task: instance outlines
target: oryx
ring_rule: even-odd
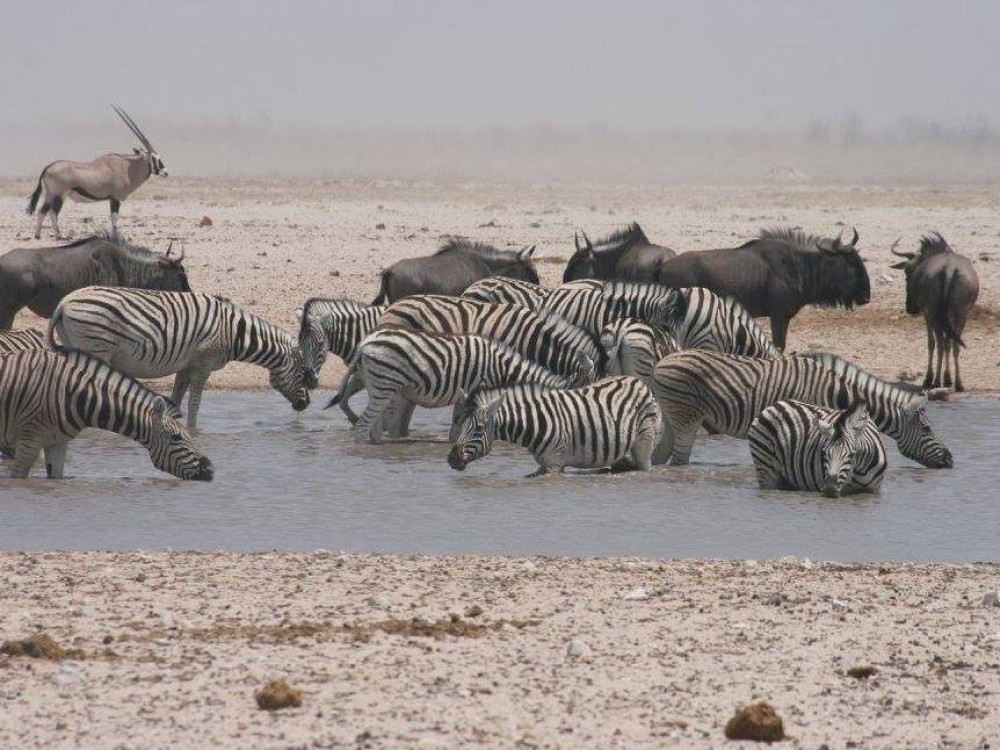
[[[55,236],[59,240],[58,216],[67,195],[75,201],[110,201],[110,216],[112,232],[116,231],[117,218],[121,203],[153,174],[167,176],[164,163],[149,140],[125,111],[112,104],[114,110],[141,143],[144,149],[133,149],[133,154],[106,153],[90,162],[78,162],[63,160],[53,162],[43,169],[35,190],[31,196],[27,211],[29,215],[34,214],[40,196],[44,188],[44,200],[38,214],[34,237],[39,240],[45,214],[49,213]]]

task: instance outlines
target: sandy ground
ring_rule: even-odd
[[[1000,370],[992,342],[1000,323],[1000,256],[998,252],[1000,195],[993,186],[866,187],[768,184],[750,187],[667,187],[572,183],[519,185],[368,180],[194,180],[173,178],[152,180],[124,204],[120,228],[135,240],[164,250],[170,238],[186,246],[190,281],[195,289],[229,296],[269,320],[295,331],[294,309],[310,296],[343,296],[368,301],[376,295],[379,270],[400,258],[430,254],[452,233],[504,246],[537,245],[543,282],[557,284],[572,249],[573,232],[581,226],[594,238],[630,221],[639,220],[651,239],[683,251],[737,245],[765,225],[789,224],[817,232],[835,233],[838,221],[858,226],[872,281],[873,303],[856,312],[807,310],[791,323],[789,349],[804,350],[813,346],[838,352],[883,376],[921,375],[927,358],[923,321],[905,316],[903,273],[889,270],[889,244],[900,235],[912,250],[922,232],[939,229],[957,250],[972,257],[983,282],[979,309],[966,334],[965,383],[971,391],[1000,391]],[[0,232],[10,248],[32,244],[33,222],[23,211],[34,182],[26,180],[0,180]],[[63,213],[62,230],[79,235],[107,225],[107,205],[68,204]],[[211,378],[210,388],[267,388],[266,371],[234,364]],[[325,368],[323,384],[333,387],[340,372],[340,363]],[[42,325],[30,312],[19,317],[18,326]],[[203,215],[212,218],[212,227],[198,227]]]
[[[791,559],[774,562],[445,558],[334,554],[106,553],[0,554],[6,582],[0,593],[0,628],[3,638],[22,638],[43,629],[64,647],[83,650],[67,662],[0,656],[0,747],[409,747],[715,747],[727,745],[722,728],[736,707],[763,698],[775,705],[796,748],[993,747],[1000,732],[1000,609],[981,602],[1000,580],[998,565],[844,565]],[[253,691],[278,676],[304,691],[303,706],[273,713],[257,710]],[[875,676],[857,680],[846,672],[856,666],[874,666]]]

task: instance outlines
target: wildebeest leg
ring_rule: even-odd
[[[171,395],[171,400],[176,407],[180,409],[184,397],[188,389],[191,378],[191,373],[185,369],[176,373]]]
[[[35,462],[40,452],[40,447],[37,443],[30,439],[20,438],[17,442],[15,448],[16,457],[10,475],[13,478],[26,478]]]
[[[770,316],[773,343],[779,350],[784,351],[786,342],[787,330],[791,319],[783,315],[773,314]]]
[[[937,357],[936,368],[933,381],[933,387],[941,387],[945,337],[942,331],[935,328],[934,336],[935,335],[937,351]]]
[[[117,233],[117,223],[120,206],[120,201],[111,198],[110,201],[110,219],[112,231],[113,234]]]
[[[952,386],[951,368],[952,348],[958,349],[957,345],[946,335],[942,334],[942,342],[944,350],[944,373],[942,381],[942,385],[948,389]]]
[[[189,430],[195,429],[197,422],[197,418],[202,398],[203,391],[208,379],[210,371],[192,371],[189,374],[190,397],[189,395],[187,426]]]
[[[11,309],[7,307],[2,307],[0,310],[0,330],[10,330],[17,312],[17,309]]]
[[[47,476],[51,479],[60,479],[64,478],[64,466],[69,442],[64,440],[45,447],[44,451]]]
[[[959,364],[959,355],[961,347],[956,342],[953,347],[955,375],[954,387],[956,392],[960,392],[964,391],[964,386],[961,379]],[[959,331],[959,332],[961,336],[961,331]]]
[[[63,205],[64,200],[62,196],[55,196],[52,200],[50,213],[55,239],[61,239],[61,235],[58,224],[58,215]]]
[[[40,239],[41,231],[46,214],[50,211],[52,203],[47,191],[42,205],[38,211],[36,218],[36,227],[34,237],[36,239]]]
[[[933,325],[929,319],[925,320],[927,333],[928,358],[926,374],[923,384],[923,388],[931,388],[933,381],[933,368],[935,345],[935,337]]]

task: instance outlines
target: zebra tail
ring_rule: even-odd
[[[61,320],[63,314],[61,304],[56,307],[51,317],[46,336],[47,345],[51,351],[61,351],[63,347],[55,340],[55,327]]]
[[[324,408],[324,410],[331,408],[336,405],[339,404],[342,396],[342,392],[337,391],[333,396]]]
[[[370,304],[374,306],[386,304],[388,294],[387,293],[387,289],[389,270],[387,269],[380,272],[380,287],[378,295]]]
[[[954,281],[958,271],[954,271],[946,276],[942,274],[940,293],[937,300],[938,304],[934,314],[935,325],[946,334],[948,338],[960,346],[965,348],[965,343],[955,329],[950,316],[952,293],[955,285]]]

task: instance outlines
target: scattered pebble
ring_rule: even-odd
[[[1000,594],[996,591],[991,591],[984,595],[982,602],[983,605],[989,607],[1000,607]]]
[[[484,610],[481,606],[477,605],[473,605],[466,610],[465,616],[469,618],[474,618],[478,617],[482,615]]]
[[[199,222],[198,226],[203,228],[205,227],[209,227],[213,226],[213,220],[205,214]]]
[[[573,639],[567,644],[566,651],[566,655],[570,657],[583,658],[589,657],[592,653],[592,651],[588,644],[579,639]]]
[[[930,401],[948,401],[949,399],[950,389],[946,388],[934,388],[927,391],[927,399]]]
[[[302,704],[302,691],[291,686],[283,679],[271,680],[254,694],[258,707],[263,710],[273,711],[291,707],[299,708]]]
[[[867,665],[857,665],[852,667],[847,670],[846,674],[850,677],[857,679],[867,679],[877,674],[878,670],[874,667],[866,664]]]
[[[643,587],[639,586],[623,595],[623,599],[628,601],[645,600],[650,597]]]
[[[782,720],[769,703],[762,701],[738,710],[725,726],[725,736],[732,740],[750,740],[769,743],[783,740],[785,737]]]
[[[375,229],[378,230],[385,230],[386,226],[384,223],[380,222],[375,225]]]

